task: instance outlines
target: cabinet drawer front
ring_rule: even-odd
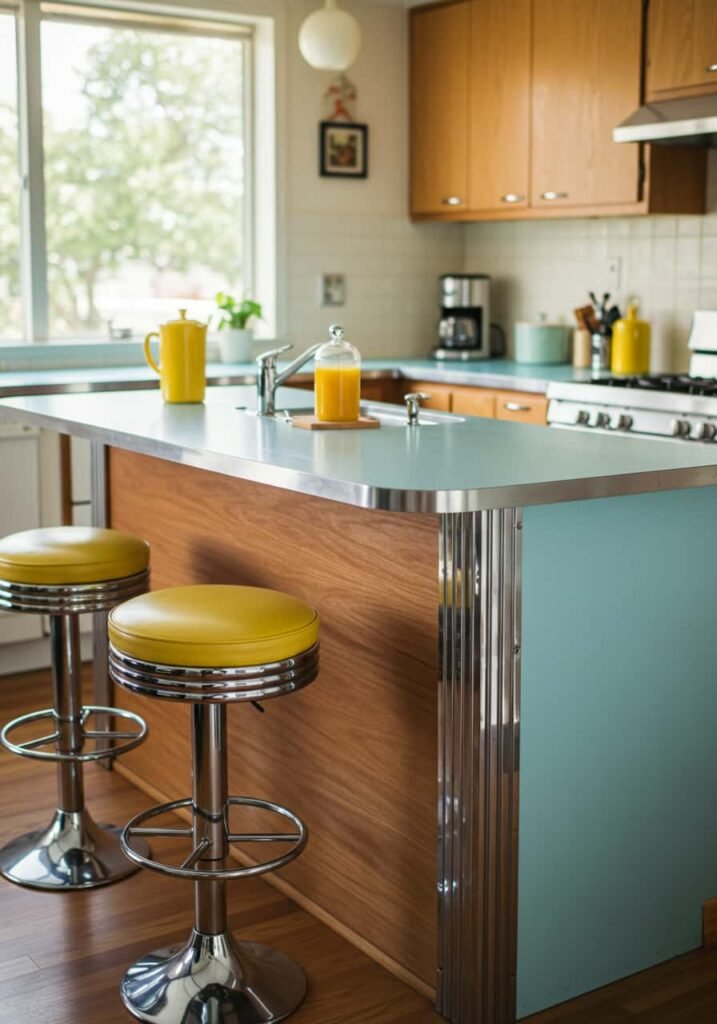
[[[416,382],[412,381],[405,381],[406,386],[405,393],[414,392],[422,392],[429,396],[427,400],[421,403],[423,407],[448,412],[452,411],[452,388],[450,385],[421,381]]]
[[[496,397],[496,410],[495,415],[497,419],[542,425],[547,424],[547,413],[548,403],[547,398],[541,395],[535,395],[518,392],[497,392]]]
[[[489,418],[495,418],[496,395],[494,391],[488,389],[456,388],[453,393],[452,406],[452,412],[459,414]]]

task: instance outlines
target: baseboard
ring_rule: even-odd
[[[435,1003],[436,990],[356,932],[337,919],[327,911],[296,889],[291,884],[272,873],[262,876],[265,881],[320,921],[390,973],[424,997]],[[167,802],[168,797],[116,759],[113,764],[115,771],[137,788],[159,803]],[[252,859],[236,850],[231,850],[232,857],[240,863],[248,865],[255,863]],[[191,821],[191,812],[187,809],[180,809],[176,813],[185,820]],[[714,924],[717,929],[717,916]]]
[[[713,898],[705,902],[703,909],[703,946],[708,947],[717,946],[717,898]]]

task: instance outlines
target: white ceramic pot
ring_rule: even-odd
[[[253,355],[253,333],[252,329],[224,328],[218,332],[218,342],[221,363],[229,363],[246,362],[251,360]]]

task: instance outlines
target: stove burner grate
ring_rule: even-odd
[[[684,394],[700,396],[717,397],[717,378],[692,377],[686,374],[662,374],[649,376],[628,376],[612,377],[593,380],[593,384],[609,387]]]

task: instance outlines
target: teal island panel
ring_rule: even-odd
[[[717,487],[530,508],[525,511],[524,528],[519,874],[518,1017],[525,1016],[700,946],[703,902],[717,896],[717,627],[715,612],[717,588]]]

